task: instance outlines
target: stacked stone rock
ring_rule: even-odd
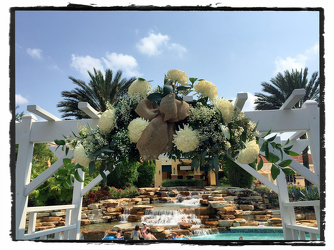
[[[141,222],[146,209],[155,209],[151,204],[181,201],[187,199],[191,199],[190,195],[195,195],[200,198],[201,207],[193,207],[193,211],[201,221],[202,225],[198,228],[194,229],[190,223],[180,222],[178,225],[166,228],[159,226],[149,225],[152,229],[153,234],[160,238],[164,235],[166,230],[173,231],[187,235],[193,234],[194,230],[209,229],[213,232],[221,232],[229,230],[230,227],[247,226],[282,226],[279,210],[272,210],[270,205],[266,196],[262,196],[251,189],[235,188],[207,187],[205,189],[187,188],[184,187],[180,188],[140,188],[141,194],[134,198],[113,199],[101,201],[82,208],[81,226],[91,224],[117,222],[120,216],[126,208],[130,208],[130,214],[128,217],[128,222]],[[53,211],[49,213],[37,213],[36,231],[38,231],[65,225],[65,210],[60,211]],[[301,224],[316,227],[315,214],[296,214],[297,224]],[[123,228],[127,235],[131,233],[132,227],[127,228]],[[113,230],[109,231],[109,235],[115,235],[118,228],[113,228]],[[102,234],[101,239],[106,231],[95,231],[91,234]],[[90,236],[86,235],[84,239],[89,239]],[[29,217],[27,214],[27,221]],[[28,226],[28,220],[26,225]]]

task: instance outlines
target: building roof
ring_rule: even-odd
[[[300,156],[291,156],[293,159],[300,163],[303,163],[302,154],[298,155]],[[309,160],[309,164],[313,164],[312,157],[312,155],[310,154],[308,154]],[[270,163],[268,160],[263,157],[262,156],[263,163]],[[259,162],[260,158],[259,156],[257,161]]]

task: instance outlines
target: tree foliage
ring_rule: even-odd
[[[301,108],[302,104],[307,100],[314,100],[319,102],[320,88],[320,81],[318,77],[318,72],[314,72],[309,81],[307,77],[308,75],[308,68],[304,68],[306,69],[300,71],[292,70],[290,73],[287,69],[284,74],[278,73],[275,78],[271,78],[270,83],[266,82],[261,83],[263,93],[254,93],[257,98],[255,102],[256,105],[255,110],[264,110],[279,109],[282,105],[292,93],[294,89],[305,89],[306,93],[304,97],[296,104],[294,108]]]
[[[144,162],[139,166],[137,170],[138,172],[138,179],[135,183],[135,186],[138,187],[152,187],[154,183],[154,179],[156,170],[156,167],[154,163],[152,162]]]
[[[102,112],[107,109],[106,104],[108,102],[113,105],[117,103],[120,98],[127,95],[127,91],[132,82],[137,79],[133,77],[128,80],[126,78],[122,78],[122,71],[118,70],[115,76],[110,68],[105,72],[105,76],[103,76],[102,71],[94,69],[94,73],[88,72],[91,79],[87,85],[84,81],[70,77],[69,78],[77,87],[70,91],[62,91],[61,95],[65,99],[58,103],[57,107],[62,109],[58,110],[62,113],[62,118],[66,118],[73,117],[76,119],[88,118],[86,114],[79,109],[78,108],[78,102],[88,102],[92,108],[93,108],[97,111]]]

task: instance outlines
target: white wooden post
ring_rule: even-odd
[[[82,190],[84,186],[84,183],[76,180],[74,182],[73,195],[72,200],[72,204],[77,204],[77,208],[73,209],[70,217],[71,225],[76,224],[76,228],[70,230],[69,233],[69,239],[72,240],[79,240],[80,238],[81,215],[82,205],[82,201],[83,197],[81,194]],[[80,177],[84,180],[84,172],[80,169],[78,169],[78,173]]]
[[[307,129],[307,136],[309,141],[313,164],[314,170],[316,175],[319,180],[319,184],[320,182],[320,129],[319,110],[316,102],[314,101],[309,100],[304,103],[302,107],[306,109],[308,117],[309,129],[308,131]],[[320,192],[320,188],[318,185],[318,189]]]
[[[22,239],[24,235],[25,231],[26,217],[26,211],[28,200],[28,196],[25,195],[25,190],[26,186],[30,181],[32,162],[33,155],[34,143],[30,141],[31,128],[33,123],[37,121],[37,118],[31,114],[27,114],[22,117],[22,131],[21,135],[19,139],[19,145],[17,159],[15,179],[15,204],[16,208],[15,219],[15,224],[16,228],[15,233],[15,239]]]

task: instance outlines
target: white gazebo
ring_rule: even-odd
[[[46,239],[48,235],[54,234],[56,239],[60,239],[63,231],[63,240],[79,240],[80,232],[82,200],[84,195],[103,179],[100,175],[84,187],[82,182],[74,181],[72,204],[68,205],[33,207],[28,207],[28,195],[46,180],[62,166],[64,158],[72,158],[74,154],[70,151],[67,156],[61,149],[56,152],[58,160],[30,183],[30,177],[32,162],[34,143],[49,142],[60,139],[62,134],[68,135],[72,132],[78,132],[77,126],[78,120],[62,120],[35,105],[28,105],[29,114],[24,115],[21,123],[16,122],[15,135],[15,143],[19,145],[16,168],[15,181],[15,220],[14,239],[19,240],[27,240],[37,238]],[[320,128],[319,109],[315,101],[308,101],[299,109],[291,109],[305,94],[305,89],[296,89],[279,110],[253,111],[246,111],[244,116],[259,124],[257,129],[261,133],[267,133],[270,129],[272,133],[295,132],[290,138],[289,145],[293,145],[292,151],[300,153],[306,146],[310,146],[314,167],[314,173],[290,157],[285,154],[282,160],[291,159],[290,167],[318,187],[320,193],[320,172],[324,170],[324,165],[320,165]],[[305,232],[310,233],[310,240],[317,240],[317,234],[321,236],[320,207],[320,201],[289,202],[286,179],[282,170],[276,180],[277,186],[248,165],[238,164],[244,169],[278,194],[284,235],[284,240],[305,240]],[[65,226],[55,228],[37,232],[35,230],[37,213],[42,211],[61,210],[66,210]],[[318,228],[296,225],[294,207],[314,206]],[[99,124],[100,115],[87,103],[79,103],[79,108],[92,118],[79,121],[83,123],[88,123],[92,128]],[[239,93],[234,104],[242,109],[247,98],[247,93]],[[29,211],[29,222],[27,234],[25,231],[26,216]],[[274,142],[281,143],[286,143],[277,136]],[[33,114],[45,119],[47,121],[38,121]],[[300,136],[306,133],[308,139],[300,140]],[[84,179],[84,173],[79,169],[80,177]],[[109,171],[105,171],[106,176]]]

